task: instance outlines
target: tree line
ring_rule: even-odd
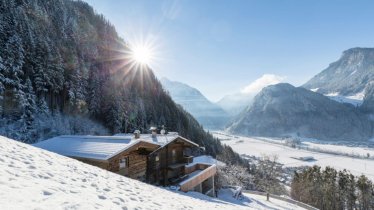
[[[329,167],[322,169],[318,166],[313,166],[301,172],[295,172],[291,186],[291,197],[296,200],[300,201],[321,209],[328,210],[343,209],[354,210],[352,209],[367,210],[374,209],[374,187],[373,182],[363,175],[356,177],[346,170],[338,171],[336,169]]]
[[[150,68],[140,68],[129,59],[131,51],[127,42],[118,35],[113,25],[106,20],[103,15],[97,14],[92,7],[83,1],[63,0],[48,1],[44,0],[0,0],[0,135],[4,135],[27,143],[31,143],[58,135],[69,134],[110,134],[140,130],[145,134],[151,126],[158,126],[165,125],[169,131],[176,131],[205,148],[206,153],[214,156],[225,153],[223,161],[227,160],[231,163],[241,163],[241,158],[230,148],[224,146],[210,134],[204,131],[203,127],[187,112],[173,102],[170,96],[165,92],[160,83]]]

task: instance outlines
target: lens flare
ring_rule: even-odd
[[[131,52],[132,58],[133,60],[138,63],[141,64],[149,65],[152,60],[153,56],[152,57],[152,52],[151,48],[150,48],[146,46],[133,46],[132,49],[132,54]]]

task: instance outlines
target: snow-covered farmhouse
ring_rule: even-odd
[[[91,165],[135,179],[156,185],[171,186],[175,186],[183,191],[195,191],[214,196],[214,176],[216,173],[216,165],[211,163],[195,162],[192,154],[199,149],[199,145],[187,139],[180,136],[176,133],[162,134],[158,134],[154,131],[150,134],[141,134],[138,130],[133,134],[118,134],[114,136],[59,136],[34,144],[34,146],[76,159]]]

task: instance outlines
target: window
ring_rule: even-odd
[[[121,168],[119,169],[128,168],[129,164],[129,158],[127,157],[125,157],[121,159],[120,160],[119,166]]]
[[[174,148],[172,151],[172,157],[175,157],[176,155],[176,150]]]
[[[155,158],[155,161],[159,161],[159,156],[158,154]]]

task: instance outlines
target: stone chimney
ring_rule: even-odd
[[[141,134],[140,130],[135,130],[134,133],[135,139],[139,139],[140,138],[140,134]]]
[[[165,135],[166,133],[165,126],[163,124],[162,129],[160,132],[161,135]]]
[[[155,127],[151,127],[150,130],[153,138],[157,136],[157,128]]]

